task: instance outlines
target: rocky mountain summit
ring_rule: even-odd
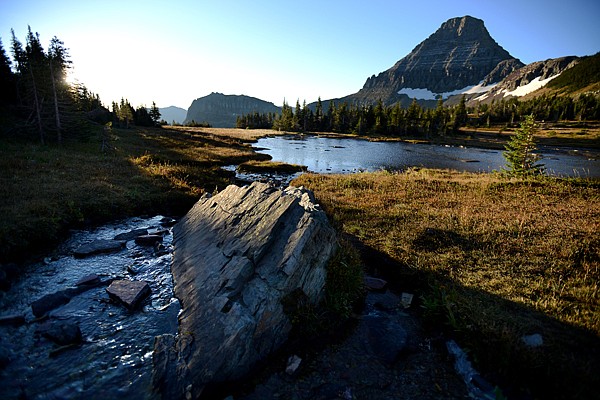
[[[236,127],[236,117],[256,112],[260,114],[267,113],[280,113],[280,108],[269,102],[244,95],[226,95],[214,92],[204,97],[200,98],[193,101],[189,108],[185,119],[185,123],[196,122],[207,122],[214,127]]]
[[[414,98],[435,101],[438,95],[446,98],[453,94],[468,91],[486,91],[485,86],[497,82],[525,64],[513,57],[492,38],[482,20],[468,16],[449,19],[434,33],[418,45],[406,56],[389,69],[369,78],[359,92],[341,99],[341,101],[373,103],[380,99],[386,104],[392,104],[399,101],[405,106]]]

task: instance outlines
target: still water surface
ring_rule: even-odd
[[[268,154],[276,161],[307,166],[309,171],[320,173],[346,173],[384,169],[402,170],[411,167],[439,168],[473,172],[490,172],[501,169],[506,163],[501,151],[484,149],[407,143],[403,142],[374,142],[358,139],[320,137],[295,135],[260,138],[255,146],[260,153]],[[548,173],[553,175],[589,177],[600,178],[600,160],[588,158],[578,154],[582,151],[574,149],[568,152],[545,148],[540,150],[541,161],[545,166]]]

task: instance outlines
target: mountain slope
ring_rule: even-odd
[[[343,101],[366,103],[374,103],[380,99],[386,104],[392,104],[400,100],[403,104],[409,103],[412,97],[435,102],[436,97],[441,94],[444,99],[452,94],[463,92],[468,90],[484,92],[489,84],[496,83],[513,71],[524,65],[494,41],[485,27],[483,21],[469,16],[451,19],[442,24],[438,30],[417,46],[406,56],[400,60],[392,67],[376,76],[369,77],[359,92],[341,99]]]
[[[531,63],[513,72],[485,93],[480,95],[468,96],[468,105],[474,105],[478,103],[489,103],[513,97],[522,97],[530,94],[545,86],[551,81],[557,77],[566,70],[576,65],[579,59],[574,56],[570,56]],[[449,103],[457,102],[457,99],[451,99]]]
[[[188,123],[192,121],[201,122],[207,122],[214,127],[236,127],[236,117],[256,112],[260,114],[273,113],[278,113],[282,110],[273,104],[256,98],[243,95],[226,95],[219,93],[211,93],[210,95],[194,100],[188,110],[185,122]]]
[[[562,73],[548,84],[548,88],[567,94],[574,93],[580,91],[600,91],[600,52],[592,56],[581,57],[575,65]]]
[[[169,123],[175,122],[180,124],[184,122],[187,114],[187,110],[179,107],[173,106],[162,108],[158,108],[161,114],[161,118]]]

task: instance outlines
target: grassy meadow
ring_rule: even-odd
[[[231,182],[233,175],[220,169],[221,165],[236,164],[255,159],[264,160],[264,156],[254,153],[248,144],[239,139],[196,130],[136,129],[103,131],[99,126],[96,132],[87,142],[68,142],[62,146],[50,145],[44,146],[6,138],[0,138],[0,216],[0,263],[7,261],[19,261],[52,248],[72,228],[96,224],[124,217],[157,213],[176,215],[184,214],[203,192],[222,188]]]
[[[498,385],[512,398],[591,398],[600,385],[600,182],[596,180],[543,178],[524,180],[509,179],[496,174],[475,174],[436,170],[414,169],[401,173],[378,172],[347,175],[302,175],[292,183],[312,189],[333,223],[360,251],[368,273],[386,278],[394,290],[416,295],[412,312],[418,312],[433,337],[454,337],[490,381]],[[250,170],[279,170],[285,166],[264,161],[269,157],[255,153],[247,143],[275,131],[197,128],[134,129],[103,131],[101,126],[87,142],[67,142],[62,146],[34,144],[0,137],[0,262],[22,261],[37,255],[45,255],[73,228],[91,226],[120,218],[150,214],[183,215],[203,192],[219,190],[232,182],[233,174],[219,168],[224,165],[241,164]],[[540,348],[527,348],[521,340],[522,336],[541,333],[544,343]]]
[[[599,383],[600,357],[600,183],[596,181],[551,179],[511,180],[498,175],[415,169],[404,173],[367,173],[348,175],[303,175],[292,183],[312,189],[338,230],[353,238],[362,251],[364,262],[370,273],[388,279],[396,291],[415,293],[417,309],[429,329],[457,338],[475,363],[494,382],[513,395],[531,394],[535,398],[588,398],[596,392]],[[527,348],[520,338],[536,333],[542,334],[544,345],[539,348]]]

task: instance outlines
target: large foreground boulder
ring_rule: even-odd
[[[153,380],[156,389],[162,392],[163,398],[199,398],[209,385],[242,378],[255,363],[280,347],[286,340],[291,328],[291,321],[284,312],[282,301],[300,297],[317,304],[322,299],[326,275],[326,263],[336,248],[335,232],[329,224],[323,211],[319,210],[310,191],[300,188],[289,187],[285,190],[278,190],[266,184],[256,182],[246,187],[230,186],[215,196],[201,198],[190,211],[174,228],[174,257],[172,269],[175,285],[174,290],[182,305],[178,336],[166,335],[157,338],[155,343]]]

